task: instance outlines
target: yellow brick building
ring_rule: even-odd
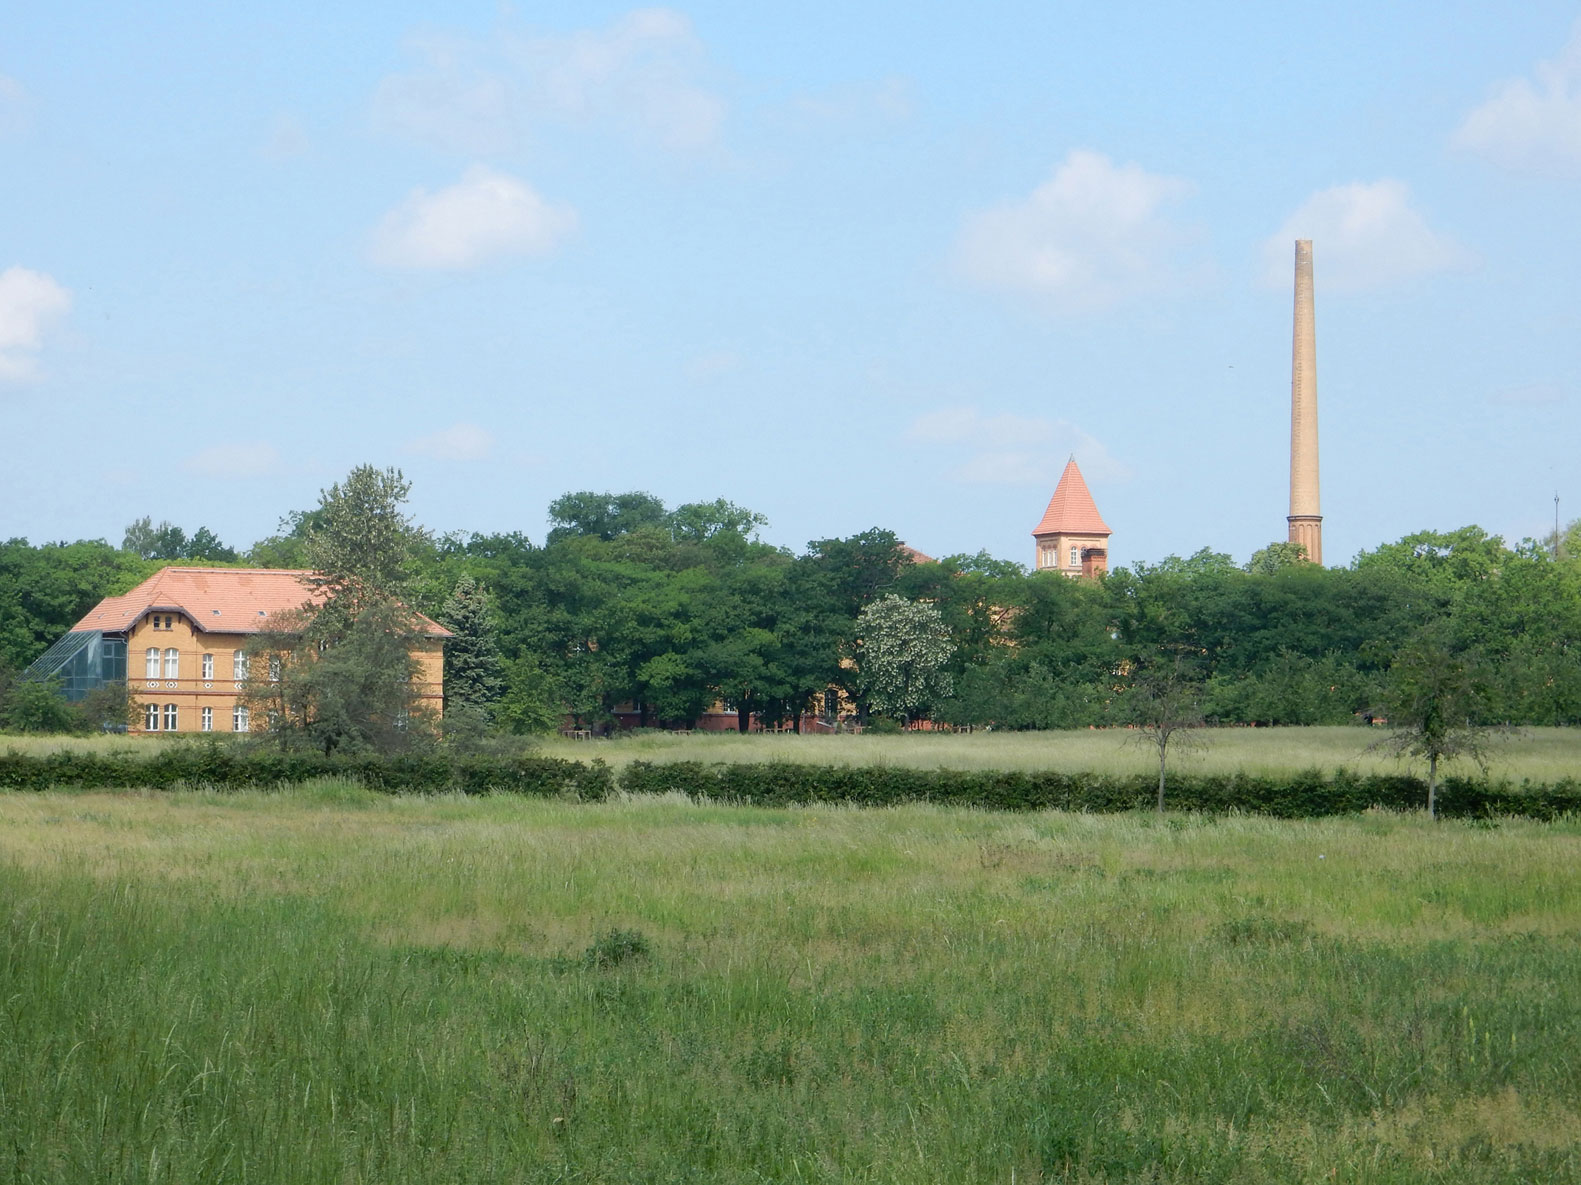
[[[251,724],[242,694],[249,674],[246,646],[273,614],[304,606],[312,597],[304,578],[311,574],[301,570],[166,567],[123,596],[104,599],[40,660],[53,669],[39,673],[62,677],[68,698],[79,698],[94,686],[124,678],[138,709],[131,731],[141,733],[180,732],[246,732]],[[421,671],[416,687],[417,703],[437,717],[443,709],[443,645],[450,632],[424,616],[416,615],[422,639],[414,654]]]

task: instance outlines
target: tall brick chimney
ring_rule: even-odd
[[[1320,506],[1312,241],[1298,239],[1295,244],[1295,269],[1291,413],[1290,509],[1287,521],[1289,542],[1303,544],[1309,561],[1322,565],[1322,518]]]

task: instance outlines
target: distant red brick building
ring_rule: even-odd
[[[1064,470],[1042,519],[1032,533],[1036,542],[1036,571],[1058,571],[1072,578],[1093,578],[1107,571],[1108,542],[1111,532],[1098,510],[1073,455]]]

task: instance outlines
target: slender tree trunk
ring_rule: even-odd
[[[1436,753],[1429,755],[1428,804],[1429,819],[1436,819],[1436,773],[1438,758]]]
[[[1157,798],[1157,811],[1161,816],[1165,810],[1166,765],[1167,738],[1160,742],[1159,748],[1160,762]]]
[[[745,734],[749,732],[750,726],[751,713],[749,707],[744,704],[738,705],[738,719],[737,721],[738,733]]]
[[[800,735],[802,731],[802,711],[798,708],[793,715],[793,727],[795,735]]]

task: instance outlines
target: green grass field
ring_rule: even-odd
[[[1156,770],[1156,754],[1127,729],[1012,733],[913,733],[895,736],[833,735],[640,734],[610,741],[576,742],[554,738],[542,746],[547,755],[576,758],[597,755],[617,766],[631,760],[782,761],[852,765],[883,764],[972,769],[1081,769],[1115,773]],[[1358,727],[1205,729],[1192,734],[1203,741],[1200,751],[1171,754],[1175,769],[1207,772],[1272,772],[1345,767],[1363,771],[1398,772],[1408,767],[1385,753],[1369,751],[1389,730]],[[1581,729],[1531,728],[1493,745],[1492,776],[1548,782],[1581,775]],[[1476,766],[1466,762],[1463,772],[1476,773]]]
[[[992,814],[923,808],[774,810],[696,805],[681,798],[586,805],[507,799],[389,799],[331,782],[287,794],[0,794],[0,1179],[33,1182],[591,1182],[790,1181],[1513,1182],[1581,1179],[1581,824],[1475,826],[1385,815],[1315,821]]]
[[[533,742],[540,753],[583,761],[598,757],[617,767],[633,760],[775,761],[856,765],[877,764],[974,769],[1087,769],[1110,773],[1147,772],[1157,760],[1128,730],[1082,730],[1062,732],[1004,733],[915,733],[893,736],[696,733],[685,735],[644,732],[613,740],[579,742],[553,737]],[[1171,757],[1175,769],[1203,772],[1273,772],[1346,767],[1362,771],[1399,772],[1410,767],[1385,753],[1368,751],[1388,730],[1354,727],[1260,729],[1234,728],[1201,730],[1204,745],[1199,752],[1180,752]],[[1530,728],[1493,746],[1492,776],[1548,782],[1581,775],[1581,729]],[[189,742],[127,737],[59,738],[0,737],[0,747],[35,752],[71,749],[148,751],[161,744]],[[1475,774],[1474,764],[1447,765],[1448,772]]]

